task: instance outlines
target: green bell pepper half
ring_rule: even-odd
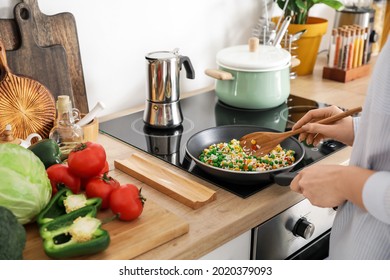
[[[74,195],[72,191],[67,188],[62,188],[55,194],[48,204],[39,214],[37,218],[37,222],[39,226],[41,226],[46,223],[50,222],[58,217],[66,214],[66,209],[64,203],[65,200],[71,196]],[[94,206],[99,211],[102,201],[102,199],[98,197],[94,198],[87,198],[84,206]],[[84,196],[84,194],[78,194],[75,196]]]
[[[89,205],[66,214],[62,215],[47,223],[42,225],[40,229],[40,234],[43,239],[43,245],[45,253],[50,257],[56,259],[63,259],[97,253],[106,249],[109,245],[110,241],[110,237],[108,232],[101,228],[101,223],[98,219],[98,223],[96,227],[91,229],[88,235],[90,235],[90,239],[85,241],[79,241],[77,236],[72,236],[72,227],[78,217],[88,217],[93,220],[96,220],[97,208],[93,205]]]
[[[28,147],[28,149],[32,151],[43,163],[46,169],[52,165],[55,164],[60,163],[62,162],[61,157],[62,155],[58,145],[54,140],[50,139],[43,139]]]

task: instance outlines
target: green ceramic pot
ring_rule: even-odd
[[[249,51],[247,44],[220,50],[217,55],[217,60],[218,70],[206,70],[206,74],[216,79],[215,91],[219,100],[228,105],[235,107],[249,109],[267,109],[274,108],[285,102],[290,93],[290,73],[291,55],[286,50],[273,46],[259,45],[255,51]]]

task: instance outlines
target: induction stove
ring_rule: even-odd
[[[290,130],[295,122],[311,109],[329,106],[329,105],[293,95],[289,96],[286,102],[275,108],[264,110],[252,110],[236,108],[225,104],[218,100],[214,90],[180,100],[184,120],[180,126],[169,129],[152,128],[143,122],[143,110],[98,124],[100,132],[104,133],[147,153],[178,167],[215,185],[241,197],[246,198],[269,186],[272,182],[249,185],[242,185],[220,180],[206,173],[197,167],[186,153],[185,149],[188,139],[194,134],[208,128],[227,125],[252,125],[269,128],[282,132]],[[327,140],[316,147],[303,143],[306,156],[289,172],[294,172],[327,156],[344,147],[344,144],[334,140]]]

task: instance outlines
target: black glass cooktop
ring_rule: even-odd
[[[115,119],[100,123],[100,131],[137,148],[183,169],[241,197],[245,198],[265,188],[270,183],[262,183],[245,186],[229,182],[221,181],[199,169],[185,154],[185,147],[188,139],[194,134],[207,128],[226,125],[253,125],[270,128],[279,131],[286,131],[291,129],[292,125],[310,109],[328,106],[327,104],[317,102],[307,99],[291,95],[286,102],[275,108],[267,110],[250,110],[235,108],[222,103],[217,98],[214,91],[201,94],[180,100],[184,119],[182,125],[173,129],[161,129],[151,128],[143,123],[143,111],[138,112]],[[336,151],[344,146],[340,142],[329,140],[316,147],[304,145],[305,155],[303,159],[291,172],[296,171]]]

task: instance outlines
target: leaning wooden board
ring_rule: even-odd
[[[74,105],[73,93],[66,55],[66,52],[63,46],[57,45],[45,47],[41,47],[36,44],[33,34],[33,30],[34,20],[33,15],[28,4],[24,3],[20,3],[15,6],[14,15],[20,32],[21,38],[20,46],[16,49],[11,51],[7,51],[8,62],[11,70],[16,74],[30,77],[36,80],[48,88],[56,101],[59,95],[68,95]]]
[[[76,259],[102,260],[106,259],[123,260],[132,259],[146,252],[178,237],[185,234],[189,231],[189,224],[184,220],[178,216],[148,199],[145,204],[144,210],[140,217],[134,221],[127,222],[116,220],[110,221],[102,226],[109,232],[111,240],[108,248],[104,251],[96,254],[83,256]],[[42,240],[39,234],[36,223],[26,226],[27,236],[27,241],[23,257],[28,260],[31,259],[40,260],[49,259],[44,252]],[[99,212],[98,218],[102,219],[110,217],[113,214],[108,210]]]
[[[74,106],[79,109],[82,113],[88,113],[88,104],[86,92],[79,45],[76,22],[73,14],[66,12],[48,16],[42,13],[38,5],[38,0],[23,0],[23,2],[29,5],[34,17],[36,24],[34,25],[33,32],[37,45],[41,47],[45,47],[59,44],[63,46],[66,50],[68,66],[70,74],[74,98]],[[3,42],[7,50],[15,50],[20,44],[20,38],[17,25],[15,19],[0,19],[0,38]]]
[[[197,209],[215,200],[216,198],[216,191],[213,190],[185,177],[178,172],[163,166],[162,164],[155,159],[150,157],[146,157],[136,153],[133,153],[129,159],[119,160],[115,160],[114,164],[116,168],[158,190],[176,200],[194,209]]]

